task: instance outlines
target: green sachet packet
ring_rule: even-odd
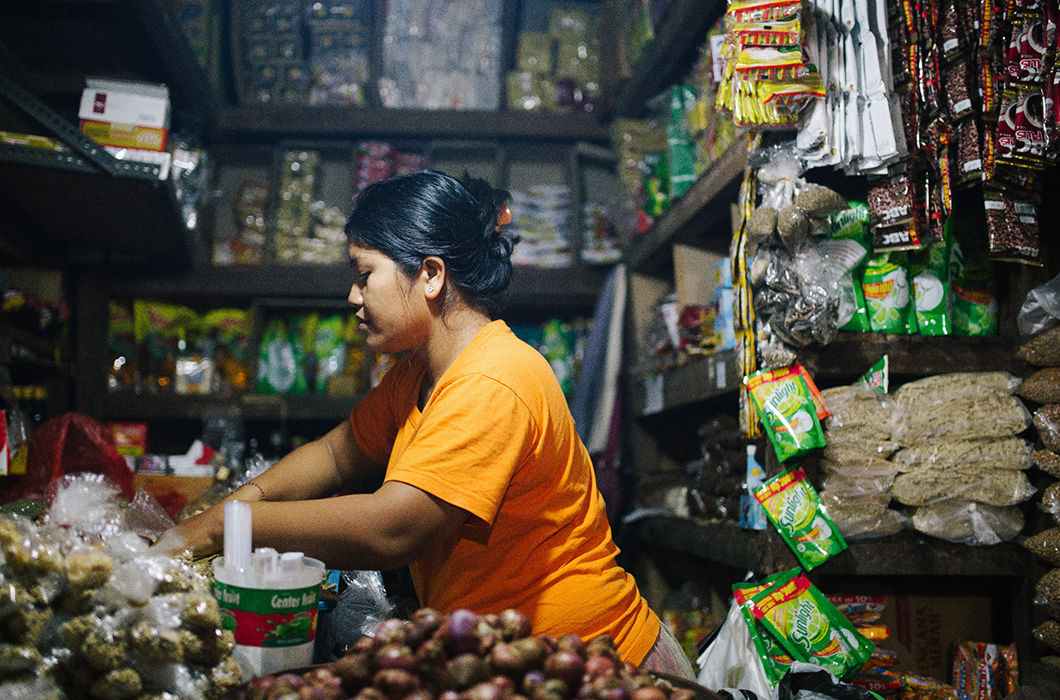
[[[861,284],[871,329],[875,332],[905,334],[916,332],[916,321],[905,254],[901,252],[887,252],[870,257],[862,272]]]
[[[762,423],[780,461],[784,461],[825,445],[825,439],[811,391],[799,371],[791,366],[758,371],[745,378],[745,384],[759,413]]]
[[[754,647],[763,666],[767,678],[775,686],[786,673],[795,659],[785,646],[756,619],[751,609],[750,601],[754,595],[769,586],[769,582],[757,583],[741,583],[733,584],[732,590],[735,601],[746,624]],[[801,662],[807,658],[799,658]]]
[[[799,561],[808,571],[846,549],[847,545],[836,525],[822,508],[820,498],[800,466],[767,480],[754,495],[781,536],[793,551]]]
[[[869,659],[875,645],[857,631],[851,622],[809,580],[799,569],[795,568],[778,577],[767,587],[751,597],[750,608],[755,618],[781,642],[794,658],[808,660],[830,671],[839,679],[846,680],[858,673]]]

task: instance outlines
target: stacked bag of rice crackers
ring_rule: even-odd
[[[961,372],[930,376],[904,384],[891,394],[872,390],[861,384],[826,389],[821,393],[832,415],[826,425],[827,445],[821,453],[822,501],[846,538],[854,539],[891,534],[908,527],[938,538],[973,545],[989,545],[1015,538],[1025,525],[1020,505],[1036,493],[1026,472],[1031,466],[1031,444],[1020,435],[1031,425],[1031,414],[1015,394],[1021,380],[1006,372]]]
[[[1033,422],[1038,438],[1037,449],[1031,454],[1031,463],[1054,480],[1041,491],[1040,508],[1051,516],[1051,525],[1024,540],[1022,545],[1051,567],[1035,584],[1035,601],[1044,618],[1033,630],[1034,636],[1054,653],[1041,661],[1060,667],[1060,326],[1053,326],[1034,335],[1023,342],[1016,355],[1030,366],[1030,372],[1015,392],[1024,399],[1033,412]]]

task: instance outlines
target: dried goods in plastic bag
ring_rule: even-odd
[[[1060,527],[1052,527],[1030,536],[1022,542],[1023,547],[1039,558],[1055,567],[1060,567]]]
[[[1043,490],[1039,503],[1040,509],[1050,515],[1057,524],[1060,524],[1060,481],[1052,483]]]
[[[1033,423],[1044,446],[1049,450],[1055,452],[1060,452],[1060,403],[1040,407],[1033,415]]]
[[[1056,403],[1060,402],[1060,367],[1045,367],[1037,370],[1023,380],[1015,391],[1017,395],[1033,403],[1042,404]]]
[[[1022,342],[1016,353],[1017,357],[1034,366],[1041,367],[1055,367],[1060,366],[1060,324],[1039,332]]]
[[[925,409],[934,405],[948,403],[955,400],[973,398],[998,394],[1010,394],[1021,384],[1021,379],[1007,372],[1001,371],[980,371],[976,372],[958,372],[932,375],[905,383],[892,393],[895,402],[904,408]]]
[[[998,439],[982,439],[939,441],[904,447],[893,454],[891,459],[901,471],[913,471],[925,468],[942,468],[955,467],[963,469],[976,468],[1002,468],[1022,470],[1031,467],[1031,443],[1017,436],[1011,436]]]
[[[905,446],[914,445],[943,440],[958,440],[976,438],[998,438],[1020,434],[1031,425],[1032,414],[1017,397],[1000,393],[993,393],[971,398],[962,398],[935,405],[929,410],[914,409],[902,404],[894,411],[893,422],[894,439]]]
[[[1060,623],[1055,620],[1048,620],[1033,628],[1033,636],[1054,651],[1060,652]]]
[[[1011,540],[1017,536],[1024,526],[1024,520],[1021,510],[1015,506],[995,506],[954,498],[917,508],[912,517],[912,525],[917,531],[945,540],[975,546],[992,545]]]
[[[1025,473],[1017,470],[991,469],[965,471],[957,469],[945,469],[903,473],[896,477],[891,492],[894,499],[905,505],[921,506],[952,498],[960,498],[996,506],[1014,505],[1028,500],[1036,491]]]
[[[1031,454],[1031,461],[1032,465],[1040,469],[1047,474],[1056,478],[1060,479],[1060,454],[1051,450],[1037,450]]]
[[[1060,320],[1060,274],[1030,291],[1021,306],[1017,316],[1017,324],[1021,335],[1028,336],[1057,325]]]

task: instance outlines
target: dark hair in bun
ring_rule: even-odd
[[[470,177],[466,172],[460,180],[439,171],[426,170],[375,182],[365,187],[355,198],[353,210],[346,222],[345,232],[349,243],[376,250],[391,258],[401,268],[411,275],[418,269],[425,258],[433,255],[443,259],[452,278],[468,302],[479,306],[492,318],[499,312],[512,275],[511,254],[517,239],[498,226],[498,218],[510,196],[508,192],[493,188],[483,180]]]

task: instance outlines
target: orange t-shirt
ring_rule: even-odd
[[[425,368],[420,361],[407,357],[399,361],[353,410],[350,423],[359,446],[370,458],[387,465],[385,479],[405,482],[467,511],[471,516],[453,538],[441,541],[409,567],[420,604],[441,610],[468,609],[482,614],[509,608],[519,609],[531,619],[534,632],[556,637],[574,632],[587,641],[602,634],[611,635],[624,659],[639,664],[655,642],[660,623],[641,595],[632,576],[615,562],[618,550],[611,533],[589,455],[578,435],[566,401],[548,361],[536,350],[517,338],[503,321],[494,321],[484,327],[441,377],[422,414],[416,404]]]

